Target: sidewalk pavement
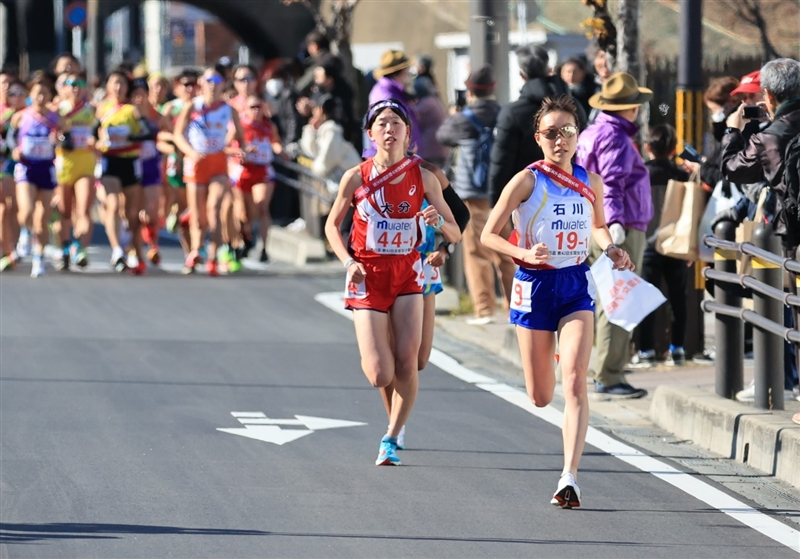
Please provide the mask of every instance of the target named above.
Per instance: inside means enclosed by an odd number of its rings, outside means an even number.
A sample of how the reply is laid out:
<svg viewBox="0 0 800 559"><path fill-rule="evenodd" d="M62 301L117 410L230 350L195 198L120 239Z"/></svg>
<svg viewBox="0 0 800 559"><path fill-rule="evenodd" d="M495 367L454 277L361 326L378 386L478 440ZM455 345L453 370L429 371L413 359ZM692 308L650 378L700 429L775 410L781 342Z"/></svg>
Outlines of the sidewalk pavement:
<svg viewBox="0 0 800 559"><path fill-rule="evenodd" d="M742 462L800 488L800 427L791 421L792 414L800 411L800 402L787 397L783 411L759 410L748 404L722 398L715 394L715 369L713 365L699 365L687 360L686 366L676 367L659 366L631 371L627 378L630 385L648 390L648 397L636 400L600 399L590 384L588 388L592 413L632 427L646 427L654 423L681 439L688 440L717 454ZM523 379L514 326L507 323L507 315L497 314L494 323L479 326L466 324L469 316L451 314L452 309L457 308L457 296L447 288L437 299L437 327L453 337L482 348L510 362L519 368L520 383ZM753 362L746 359L744 371L746 387L753 378Z"/></svg>

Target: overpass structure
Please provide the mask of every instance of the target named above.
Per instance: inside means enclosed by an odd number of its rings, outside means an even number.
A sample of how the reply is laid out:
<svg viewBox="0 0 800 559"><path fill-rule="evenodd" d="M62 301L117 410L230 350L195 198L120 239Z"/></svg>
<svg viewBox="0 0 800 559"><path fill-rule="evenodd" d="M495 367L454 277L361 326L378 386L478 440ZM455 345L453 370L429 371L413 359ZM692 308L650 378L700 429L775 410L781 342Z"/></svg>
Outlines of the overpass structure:
<svg viewBox="0 0 800 559"><path fill-rule="evenodd" d="M313 18L306 8L297 4L286 6L279 0L180 0L183 2L207 11L215 16L241 38L250 51L266 59L295 56L299 45L314 26ZM5 9L5 28L0 28L0 39L4 44L5 59L1 63L18 66L23 70L46 67L56 54L57 44L55 32L56 2L61 1L66 9L74 0L0 0ZM104 49L103 31L105 20L117 10L127 7L139 8L143 0L88 0L88 29L87 68L103 71ZM134 8L131 12L131 36L135 46L142 46L140 10Z"/></svg>

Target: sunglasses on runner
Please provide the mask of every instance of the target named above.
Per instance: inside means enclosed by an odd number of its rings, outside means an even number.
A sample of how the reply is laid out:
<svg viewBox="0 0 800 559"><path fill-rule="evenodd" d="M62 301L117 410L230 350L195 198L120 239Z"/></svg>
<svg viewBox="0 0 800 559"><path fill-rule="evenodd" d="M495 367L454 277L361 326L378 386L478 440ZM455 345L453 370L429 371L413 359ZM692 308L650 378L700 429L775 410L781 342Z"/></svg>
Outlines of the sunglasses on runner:
<svg viewBox="0 0 800 559"><path fill-rule="evenodd" d="M184 87L195 87L197 86L197 82L195 81L190 81L186 82L180 82L180 84Z"/></svg>
<svg viewBox="0 0 800 559"><path fill-rule="evenodd" d="M240 82L244 82L246 83L254 81L254 78L251 76L244 76L246 77L241 77L235 78L235 81Z"/></svg>
<svg viewBox="0 0 800 559"><path fill-rule="evenodd" d="M9 90L7 94L9 97L14 96L26 96L27 94L25 91L21 90Z"/></svg>
<svg viewBox="0 0 800 559"><path fill-rule="evenodd" d="M262 107L262 105L251 105L253 106L249 106L249 109L255 110L257 109L261 109Z"/></svg>
<svg viewBox="0 0 800 559"><path fill-rule="evenodd" d="M206 83L214 84L215 85L219 85L224 83L224 79L221 76L217 75L213 75L205 78Z"/></svg>
<svg viewBox="0 0 800 559"><path fill-rule="evenodd" d="M548 140L555 140L560 134L562 138L567 139L571 138L577 135L578 131L578 127L574 125L569 125L559 128L553 128L540 130L536 133Z"/></svg>
<svg viewBox="0 0 800 559"><path fill-rule="evenodd" d="M88 83L84 80L66 79L63 86L70 87L85 88L87 84Z"/></svg>

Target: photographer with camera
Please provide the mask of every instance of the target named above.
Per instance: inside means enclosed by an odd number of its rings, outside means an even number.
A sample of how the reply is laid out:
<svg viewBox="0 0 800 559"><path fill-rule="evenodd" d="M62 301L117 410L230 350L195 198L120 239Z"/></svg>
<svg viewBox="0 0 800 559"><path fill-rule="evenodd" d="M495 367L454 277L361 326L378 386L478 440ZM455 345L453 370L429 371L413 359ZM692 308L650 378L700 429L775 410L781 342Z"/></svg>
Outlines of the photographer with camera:
<svg viewBox="0 0 800 559"><path fill-rule="evenodd" d="M728 127L722 140L722 171L724 178L738 184L749 184L765 180L777 195L778 203L775 231L782 238L785 250L790 251L793 258L798 239L787 237L787 224L794 227L795 223L788 223L783 211L787 188L784 182L784 163L787 143L800 133L800 62L792 59L783 58L768 62L760 71L760 82L764 96L763 105L771 121L764 129L754 134L746 142L741 132L751 119L745 115L746 104L742 103L737 111L728 116L726 122Z"/></svg>
<svg viewBox="0 0 800 559"><path fill-rule="evenodd" d="M722 172L725 178L739 184L749 184L765 180L775 196L777 204L773 226L776 234L781 237L785 256L793 259L800 240L800 217L797 212L798 190L798 168L800 164L800 144L793 140L800 135L800 62L785 57L765 63L760 72L760 82L764 99L763 105L771 121L766 127L745 140L741 132L756 109L751 109L746 113L747 104L743 103L738 110L726 118L728 127L722 141ZM788 365L785 369L785 388L797 390L797 374ZM796 286L793 281L789 288L796 292ZM792 207L795 211L785 211Z"/></svg>

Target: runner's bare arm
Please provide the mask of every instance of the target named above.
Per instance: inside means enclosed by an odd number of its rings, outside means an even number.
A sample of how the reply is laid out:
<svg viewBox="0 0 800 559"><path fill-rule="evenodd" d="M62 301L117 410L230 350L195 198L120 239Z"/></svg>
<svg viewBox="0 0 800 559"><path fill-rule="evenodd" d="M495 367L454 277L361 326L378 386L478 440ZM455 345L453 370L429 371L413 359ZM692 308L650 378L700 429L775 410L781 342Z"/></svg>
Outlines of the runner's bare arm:
<svg viewBox="0 0 800 559"><path fill-rule="evenodd" d="M422 173L425 196L430 205L434 208L436 216L428 207L423 213L426 219L427 225L435 225L438 221L438 214L444 218L444 222L441 227L440 231L447 241L453 243L457 243L461 238L461 232L450 209L445 200L442 191L442 186L439 179L434 173L423 168ZM432 224L428 219L433 220Z"/></svg>
<svg viewBox="0 0 800 559"><path fill-rule="evenodd" d="M201 155L194 150L188 141L185 136L186 127L188 126L190 113L193 109L192 105L188 104L181 112L177 118L173 134L173 141L176 147L190 159L195 160L201 159Z"/></svg>
<svg viewBox="0 0 800 559"><path fill-rule="evenodd" d="M353 196L356 190L362 183L359 167L354 167L347 171L343 176L340 182L340 187L336 198L331 209L325 225L325 233L333 251L337 257L343 263L351 258L339 228L353 200Z"/></svg>
<svg viewBox="0 0 800 559"><path fill-rule="evenodd" d="M173 128L173 123L171 119L163 115L159 115L159 131L160 129L159 135L162 133L171 133Z"/></svg>
<svg viewBox="0 0 800 559"><path fill-rule="evenodd" d="M519 260L523 260L529 251L511 243L501 236L500 233L510 219L512 212L531 196L535 183L535 176L526 169L516 174L503 189L498 201L490 213L481 236L481 242L486 247Z"/></svg>
<svg viewBox="0 0 800 559"><path fill-rule="evenodd" d="M254 148L247 145L243 128L237 112L234 109L231 113L232 119L234 125L235 133L235 139L237 139L242 153L243 158L245 152L252 152Z"/></svg>
<svg viewBox="0 0 800 559"><path fill-rule="evenodd" d="M613 243L606 221L604 210L603 199L604 186L601 177L594 173L589 172L590 185L596 196L593 208L593 213L592 236L600 248L604 251ZM634 266L631 261L627 252L618 247L607 252L607 254L614 264L614 269L626 269L633 270Z"/></svg>

